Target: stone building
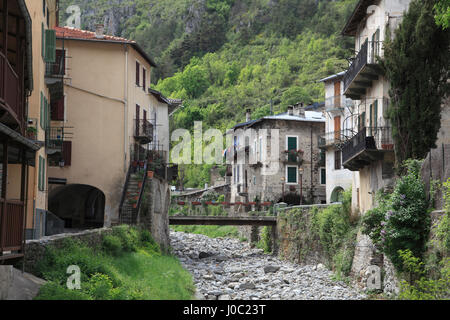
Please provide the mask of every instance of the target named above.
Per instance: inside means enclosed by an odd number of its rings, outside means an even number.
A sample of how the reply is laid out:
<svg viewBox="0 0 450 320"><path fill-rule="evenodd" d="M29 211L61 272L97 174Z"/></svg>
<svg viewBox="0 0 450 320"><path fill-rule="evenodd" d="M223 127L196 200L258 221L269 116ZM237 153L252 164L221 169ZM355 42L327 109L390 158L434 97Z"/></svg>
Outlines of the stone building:
<svg viewBox="0 0 450 320"><path fill-rule="evenodd" d="M342 36L350 36L355 38L355 51L357 55L351 59L351 64L343 76L343 94L354 101L353 106L350 111L351 116L345 119L343 124L345 128L349 128L352 134L342 146L342 159L343 167L354 172L359 172L359 179L354 179L353 186L353 198L362 215L375 206L375 197L378 190L392 186L394 179L394 169L395 158L391 127L386 115L389 104L389 82L383 75L377 57L383 57L383 43L388 30L392 33L400 25L404 12L408 9L410 0L360 0L346 24L342 32Z"/></svg>
<svg viewBox="0 0 450 320"><path fill-rule="evenodd" d="M325 127L325 119L322 112L314 111L306 111L302 104L297 105L289 107L288 112L251 121L251 115L248 109L246 122L235 126L227 132L228 137L232 137L232 145L227 150L227 162L229 166L228 174L231 178L231 203L245 203L261 201L285 202L289 204L326 203L325 190L326 178L324 153L319 150L319 137L323 134ZM243 206L234 205L236 211L243 210Z"/></svg>
<svg viewBox="0 0 450 320"><path fill-rule="evenodd" d="M353 184L359 177L359 173L345 169L342 164L342 153L341 148L344 143L356 133L353 130L346 119L351 118L353 109L353 101L343 95L343 76L346 72L342 72L320 80L319 82L323 82L325 87L325 116L326 120L325 129L325 134L320 138L319 147L325 151L326 155L326 195L327 203L339 202L341 199L342 192L351 188ZM358 206L356 202L353 209L357 210Z"/></svg>

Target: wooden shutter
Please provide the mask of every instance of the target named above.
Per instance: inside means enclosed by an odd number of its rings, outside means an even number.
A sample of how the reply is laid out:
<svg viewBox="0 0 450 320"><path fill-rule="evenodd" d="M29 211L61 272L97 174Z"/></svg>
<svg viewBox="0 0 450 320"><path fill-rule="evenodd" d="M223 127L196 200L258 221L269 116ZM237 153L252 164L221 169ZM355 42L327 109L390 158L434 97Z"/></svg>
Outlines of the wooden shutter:
<svg viewBox="0 0 450 320"><path fill-rule="evenodd" d="M335 170L340 170L341 168L341 151L335 151Z"/></svg>
<svg viewBox="0 0 450 320"><path fill-rule="evenodd" d="M65 50L61 50L59 49L55 51L55 65L52 71L53 71L54 74L59 75L65 75Z"/></svg>
<svg viewBox="0 0 450 320"><path fill-rule="evenodd" d="M39 160L38 175L38 188L41 192L42 190L42 158L43 157L39 156Z"/></svg>
<svg viewBox="0 0 450 320"><path fill-rule="evenodd" d="M44 114L44 96L42 92L40 92L40 126L43 130L45 129Z"/></svg>
<svg viewBox="0 0 450 320"><path fill-rule="evenodd" d="M72 141L63 141L63 154L64 166L71 166L72 145Z"/></svg>
<svg viewBox="0 0 450 320"><path fill-rule="evenodd" d="M378 116L378 100L375 100L373 108L373 118L374 120L373 125L376 129L378 126L378 120L377 122Z"/></svg>
<svg viewBox="0 0 450 320"><path fill-rule="evenodd" d="M326 169L323 169L322 167L321 172L321 184L324 185L326 184Z"/></svg>
<svg viewBox="0 0 450 320"><path fill-rule="evenodd" d="M334 100L335 108L340 108L341 106L341 101L340 97L341 93L341 83L342 82L338 81L334 83Z"/></svg>
<svg viewBox="0 0 450 320"><path fill-rule="evenodd" d="M51 103L51 120L54 121L64 121L64 98L60 99Z"/></svg>
<svg viewBox="0 0 450 320"><path fill-rule="evenodd" d="M45 62L54 63L55 63L56 57L56 31L51 29L47 29L49 30L45 30L45 59L44 57Z"/></svg>
<svg viewBox="0 0 450 320"><path fill-rule="evenodd" d="M288 137L288 144L287 146L289 151L294 150L296 151L297 149L297 137ZM296 155L294 154L289 154L289 161L294 162L296 161Z"/></svg>
<svg viewBox="0 0 450 320"><path fill-rule="evenodd" d="M335 140L340 140L341 124L341 118L340 116L336 116L334 119L334 129L335 135L334 135Z"/></svg>
<svg viewBox="0 0 450 320"><path fill-rule="evenodd" d="M145 92L146 88L146 71L147 70L143 69L143 89Z"/></svg>
<svg viewBox="0 0 450 320"><path fill-rule="evenodd" d="M41 25L41 52L42 58L45 58L45 30L43 22Z"/></svg>
<svg viewBox="0 0 450 320"><path fill-rule="evenodd" d="M136 85L139 86L140 86L140 66L139 62L136 62Z"/></svg>
<svg viewBox="0 0 450 320"><path fill-rule="evenodd" d="M297 183L297 168L295 167L288 167L287 170L287 182L290 183Z"/></svg>

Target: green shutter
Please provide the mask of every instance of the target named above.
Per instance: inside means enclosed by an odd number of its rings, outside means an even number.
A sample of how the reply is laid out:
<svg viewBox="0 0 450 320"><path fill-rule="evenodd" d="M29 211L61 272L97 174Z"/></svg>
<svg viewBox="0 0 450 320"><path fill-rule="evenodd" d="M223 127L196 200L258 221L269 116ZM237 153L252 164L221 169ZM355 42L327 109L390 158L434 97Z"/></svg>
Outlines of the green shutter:
<svg viewBox="0 0 450 320"><path fill-rule="evenodd" d="M288 137L288 141L287 146L289 151L292 150L297 150L297 137ZM296 162L296 155L294 154L289 154L288 159L291 162Z"/></svg>
<svg viewBox="0 0 450 320"><path fill-rule="evenodd" d="M56 32L55 30L47 29L49 30L45 30L45 59L44 57L45 62L54 63L55 63L56 59Z"/></svg>
<svg viewBox="0 0 450 320"><path fill-rule="evenodd" d="M38 179L38 188L41 192L43 190L42 185L42 158L43 157L39 156L39 162Z"/></svg>
<svg viewBox="0 0 450 320"><path fill-rule="evenodd" d="M374 105L374 120L373 125L376 129L378 125L377 121L378 115L378 100L375 100Z"/></svg>
<svg viewBox="0 0 450 320"><path fill-rule="evenodd" d="M41 52L43 59L45 56L45 30L43 22L41 25Z"/></svg>
<svg viewBox="0 0 450 320"><path fill-rule="evenodd" d="M326 184L326 169L321 169L321 184L324 185Z"/></svg>
<svg viewBox="0 0 450 320"><path fill-rule="evenodd" d="M295 167L288 167L287 170L287 176L288 174L287 181L289 183L297 183L297 168Z"/></svg>
<svg viewBox="0 0 450 320"><path fill-rule="evenodd" d="M40 94L40 125L43 130L45 129L45 125L44 110L44 96L42 92Z"/></svg>
<svg viewBox="0 0 450 320"><path fill-rule="evenodd" d="M49 103L47 98L45 98L45 126L46 130L50 127L49 116L50 112L49 107Z"/></svg>

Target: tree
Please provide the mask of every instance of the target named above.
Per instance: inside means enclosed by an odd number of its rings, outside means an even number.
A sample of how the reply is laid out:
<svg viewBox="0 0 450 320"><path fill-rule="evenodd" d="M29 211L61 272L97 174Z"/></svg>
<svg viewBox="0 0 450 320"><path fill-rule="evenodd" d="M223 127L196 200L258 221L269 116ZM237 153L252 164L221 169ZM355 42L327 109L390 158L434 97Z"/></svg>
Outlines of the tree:
<svg viewBox="0 0 450 320"><path fill-rule="evenodd" d="M450 55L448 53L450 41L449 33L437 26L435 22L433 8L436 0L414 0L405 16L403 21L395 33L395 39L391 39L388 33L385 45L385 55L382 64L391 86L390 92L391 104L387 115L391 121L396 148L397 163L401 163L408 158L423 159L432 147L434 149L440 127L442 99L450 92L448 83Z"/></svg>
<svg viewBox="0 0 450 320"><path fill-rule="evenodd" d="M436 23L444 29L448 28L450 24L450 0L438 0L434 7L436 15L435 16Z"/></svg>

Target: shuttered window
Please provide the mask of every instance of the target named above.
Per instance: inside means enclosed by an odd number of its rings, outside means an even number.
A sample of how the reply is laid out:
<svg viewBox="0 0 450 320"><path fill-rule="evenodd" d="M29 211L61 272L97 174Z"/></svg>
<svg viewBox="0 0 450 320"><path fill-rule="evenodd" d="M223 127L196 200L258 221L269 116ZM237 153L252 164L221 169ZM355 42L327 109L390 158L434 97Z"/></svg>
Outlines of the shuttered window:
<svg viewBox="0 0 450 320"><path fill-rule="evenodd" d="M43 22L41 25L41 53L43 59L45 56L45 30Z"/></svg>
<svg viewBox="0 0 450 320"><path fill-rule="evenodd" d="M64 121L64 98L60 99L51 103L51 120L54 121Z"/></svg>
<svg viewBox="0 0 450 320"><path fill-rule="evenodd" d="M335 170L340 170L342 165L341 164L341 151L336 151L335 154Z"/></svg>
<svg viewBox="0 0 450 320"><path fill-rule="evenodd" d="M291 183L296 184L297 182L297 167L287 167L287 180L286 178L287 183Z"/></svg>
<svg viewBox="0 0 450 320"><path fill-rule="evenodd" d="M44 109L44 96L42 92L40 94L40 127L44 130L45 130Z"/></svg>
<svg viewBox="0 0 450 320"><path fill-rule="evenodd" d="M72 141L64 141L63 144L63 154L64 166L71 166L71 162L72 146Z"/></svg>
<svg viewBox="0 0 450 320"><path fill-rule="evenodd" d="M320 173L321 173L320 176L321 184L324 185L326 184L326 170L325 168L321 168Z"/></svg>
<svg viewBox="0 0 450 320"><path fill-rule="evenodd" d="M146 88L146 71L147 70L143 69L143 89L145 92Z"/></svg>
<svg viewBox="0 0 450 320"><path fill-rule="evenodd" d="M38 187L39 191L44 191L45 189L45 160L43 157L39 156L39 161L38 180Z"/></svg>
<svg viewBox="0 0 450 320"><path fill-rule="evenodd" d="M136 84L139 88L140 84L140 66L139 62L136 62Z"/></svg>
<svg viewBox="0 0 450 320"><path fill-rule="evenodd" d="M292 151L297 151L297 137L288 137L287 140L287 150ZM290 153L289 156L289 161L292 162L296 162L297 159L295 154Z"/></svg>
<svg viewBox="0 0 450 320"><path fill-rule="evenodd" d="M45 56L44 58L45 62L54 63L55 63L56 57L56 32L55 30L47 29L49 30L45 30Z"/></svg>

